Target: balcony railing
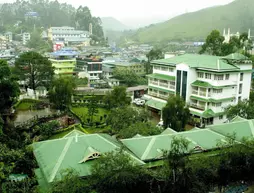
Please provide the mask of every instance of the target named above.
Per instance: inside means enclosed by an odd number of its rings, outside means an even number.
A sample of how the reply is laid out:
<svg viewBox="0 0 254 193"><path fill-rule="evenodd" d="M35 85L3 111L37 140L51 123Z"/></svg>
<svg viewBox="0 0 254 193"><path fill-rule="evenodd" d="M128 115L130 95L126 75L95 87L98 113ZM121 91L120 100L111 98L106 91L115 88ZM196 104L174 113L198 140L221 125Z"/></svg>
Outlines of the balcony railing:
<svg viewBox="0 0 254 193"><path fill-rule="evenodd" d="M193 94L198 95L198 91L197 90L193 90L192 93Z"/></svg>
<svg viewBox="0 0 254 193"><path fill-rule="evenodd" d="M149 95L157 97L158 93L154 92L149 92Z"/></svg>
<svg viewBox="0 0 254 193"><path fill-rule="evenodd" d="M159 86L167 88L170 86L166 83L161 83L160 81Z"/></svg>
<svg viewBox="0 0 254 193"><path fill-rule="evenodd" d="M199 94L199 96L203 96L206 97L206 92L204 92L200 91Z"/></svg>
<svg viewBox="0 0 254 193"><path fill-rule="evenodd" d="M166 95L159 94L158 96L159 98L168 99L168 97L170 96Z"/></svg>
<svg viewBox="0 0 254 193"><path fill-rule="evenodd" d="M205 110L205 105L200 105L195 103L191 103L190 106L190 107L200 110Z"/></svg>
<svg viewBox="0 0 254 193"><path fill-rule="evenodd" d="M150 81L149 83L154 85L158 85L158 82L156 81Z"/></svg>

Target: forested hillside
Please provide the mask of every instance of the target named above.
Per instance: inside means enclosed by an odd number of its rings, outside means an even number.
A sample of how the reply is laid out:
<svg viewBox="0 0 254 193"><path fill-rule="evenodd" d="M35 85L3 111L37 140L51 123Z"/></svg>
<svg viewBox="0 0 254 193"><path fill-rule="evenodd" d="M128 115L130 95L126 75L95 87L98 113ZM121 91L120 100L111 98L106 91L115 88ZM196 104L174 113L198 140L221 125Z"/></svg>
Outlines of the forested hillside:
<svg viewBox="0 0 254 193"><path fill-rule="evenodd" d="M83 30L89 30L89 24L92 23L93 25L93 32L95 36L99 37L103 37L103 32L101 24L101 19L92 15L88 7L84 6L81 6L76 9L70 4L62 3L57 2L59 1L37 0L26 1L24 0L18 0L13 3L4 3L0 8L0 21L1 27L0 32L8 30L16 32L25 31L31 31L34 27L39 28L47 28L52 26L56 27L61 26L72 26L78 29ZM38 15L38 17L33 17L28 15L29 12L36 12Z"/></svg>
<svg viewBox="0 0 254 193"><path fill-rule="evenodd" d="M171 40L204 40L207 35L214 29L218 29L222 32L224 28L231 28L231 31L238 32L247 32L250 27L254 32L254 14L253 10L254 6L254 0L236 0L231 3L227 5L213 7L201 10L196 12L188 13L178 16L163 23L158 24L149 26L145 28L139 29L135 35L129 37L130 40L134 40L137 42L157 42Z"/></svg>

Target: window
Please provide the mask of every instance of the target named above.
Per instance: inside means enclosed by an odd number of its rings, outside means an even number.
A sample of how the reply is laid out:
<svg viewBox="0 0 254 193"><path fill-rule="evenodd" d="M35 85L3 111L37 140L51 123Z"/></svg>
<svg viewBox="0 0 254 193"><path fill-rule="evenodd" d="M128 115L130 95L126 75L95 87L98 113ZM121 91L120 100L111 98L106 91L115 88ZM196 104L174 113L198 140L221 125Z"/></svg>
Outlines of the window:
<svg viewBox="0 0 254 193"><path fill-rule="evenodd" d="M205 78L207 79L211 79L211 74L209 73L205 73Z"/></svg>
<svg viewBox="0 0 254 193"><path fill-rule="evenodd" d="M225 117L222 115L221 115L219 116L219 120L221 120Z"/></svg>
<svg viewBox="0 0 254 193"><path fill-rule="evenodd" d="M214 80L223 80L224 76L225 75L214 75Z"/></svg>
<svg viewBox="0 0 254 193"><path fill-rule="evenodd" d="M241 73L240 76L240 81L243 81L243 73Z"/></svg>
<svg viewBox="0 0 254 193"><path fill-rule="evenodd" d="M155 71L156 70L160 70L160 66L154 66Z"/></svg>
<svg viewBox="0 0 254 193"><path fill-rule="evenodd" d="M241 101L241 97L238 97L238 102Z"/></svg>
<svg viewBox="0 0 254 193"><path fill-rule="evenodd" d="M169 72L173 72L173 68L169 68L168 70Z"/></svg>
<svg viewBox="0 0 254 193"><path fill-rule="evenodd" d="M218 103L212 103L212 106L215 107L221 107L222 103L220 102Z"/></svg>
<svg viewBox="0 0 254 193"><path fill-rule="evenodd" d="M204 74L205 73L199 72L198 73L198 78L203 78Z"/></svg>
<svg viewBox="0 0 254 193"><path fill-rule="evenodd" d="M166 67L161 67L161 70L164 71L168 71L168 68Z"/></svg>
<svg viewBox="0 0 254 193"><path fill-rule="evenodd" d="M229 80L230 74L226 74L226 75L225 79L228 80Z"/></svg>
<svg viewBox="0 0 254 193"><path fill-rule="evenodd" d="M242 84L239 84L239 94L242 94Z"/></svg>
<svg viewBox="0 0 254 193"><path fill-rule="evenodd" d="M222 93L223 90L221 89L213 89L213 93Z"/></svg>

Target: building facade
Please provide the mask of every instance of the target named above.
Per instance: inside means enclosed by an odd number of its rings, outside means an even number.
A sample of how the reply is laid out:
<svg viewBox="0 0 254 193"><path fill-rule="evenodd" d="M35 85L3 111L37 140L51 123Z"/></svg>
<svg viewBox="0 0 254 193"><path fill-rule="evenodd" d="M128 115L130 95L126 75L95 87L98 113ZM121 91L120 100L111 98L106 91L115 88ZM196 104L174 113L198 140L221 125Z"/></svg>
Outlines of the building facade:
<svg viewBox="0 0 254 193"><path fill-rule="evenodd" d="M0 36L0 50L6 50L8 46L7 44L7 40L5 36Z"/></svg>
<svg viewBox="0 0 254 193"><path fill-rule="evenodd" d="M23 45L26 45L28 41L30 41L31 36L30 33L23 33L22 35L22 39Z"/></svg>
<svg viewBox="0 0 254 193"><path fill-rule="evenodd" d="M62 48L61 50L54 52L50 55L50 59L49 59L52 63L52 65L55 69L55 74L60 75L72 75L75 73L74 70L76 66L76 57L78 53L70 48Z"/></svg>
<svg viewBox="0 0 254 193"><path fill-rule="evenodd" d="M48 36L49 40L53 41L53 42L62 40L63 41L67 44L72 43L81 44L79 43L84 43L87 45L89 45L90 41L90 33L87 31L75 30L75 28L73 27L64 26L62 27L52 27L48 29Z"/></svg>
<svg viewBox="0 0 254 193"><path fill-rule="evenodd" d="M93 56L89 57L85 57L79 56L77 59L77 70L79 73L79 77L86 77L90 80L99 80L102 76L102 63L103 59Z"/></svg>
<svg viewBox="0 0 254 193"><path fill-rule="evenodd" d="M206 55L184 54L185 55L176 56L171 58L153 61L153 74L148 75L148 93L145 97L149 99L147 105L152 110L159 113L166 104L166 100L173 95L178 94L185 100L188 105L192 116L200 119L201 125L207 125L223 123L227 120L224 111L227 106L231 105L235 105L241 100L248 99L249 97L251 82L252 62L247 58L240 54L234 54L224 57L210 56Z"/></svg>

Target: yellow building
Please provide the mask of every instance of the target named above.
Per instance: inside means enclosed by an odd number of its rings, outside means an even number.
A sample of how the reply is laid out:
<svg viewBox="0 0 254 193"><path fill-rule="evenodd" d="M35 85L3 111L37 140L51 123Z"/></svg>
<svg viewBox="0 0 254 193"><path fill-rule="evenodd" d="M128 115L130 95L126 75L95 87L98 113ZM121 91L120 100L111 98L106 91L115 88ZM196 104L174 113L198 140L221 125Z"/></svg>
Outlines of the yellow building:
<svg viewBox="0 0 254 193"><path fill-rule="evenodd" d="M76 57L78 53L69 48L64 48L59 51L52 53L49 60L52 62L52 65L55 69L55 74L59 75L70 74L74 74L74 70L76 66Z"/></svg>

